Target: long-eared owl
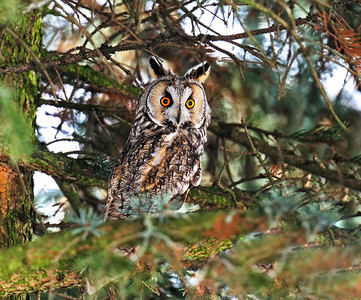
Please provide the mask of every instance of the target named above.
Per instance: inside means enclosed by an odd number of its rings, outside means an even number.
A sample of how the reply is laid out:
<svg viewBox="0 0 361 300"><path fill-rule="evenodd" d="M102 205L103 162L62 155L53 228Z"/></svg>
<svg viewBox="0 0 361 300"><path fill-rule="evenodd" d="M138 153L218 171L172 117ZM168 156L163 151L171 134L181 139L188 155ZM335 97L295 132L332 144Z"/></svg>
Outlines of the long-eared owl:
<svg viewBox="0 0 361 300"><path fill-rule="evenodd" d="M107 201L104 211L104 219L109 220L135 216L178 210L182 205L191 186L196 186L200 183L201 175L201 158L203 154L207 128L210 121L210 110L202 84L206 79L210 70L210 66L207 62L191 69L182 77L178 77L169 70L165 69L154 57L150 57L149 63L156 79L148 84L138 99L135 119L128 140L115 165L109 181Z"/></svg>

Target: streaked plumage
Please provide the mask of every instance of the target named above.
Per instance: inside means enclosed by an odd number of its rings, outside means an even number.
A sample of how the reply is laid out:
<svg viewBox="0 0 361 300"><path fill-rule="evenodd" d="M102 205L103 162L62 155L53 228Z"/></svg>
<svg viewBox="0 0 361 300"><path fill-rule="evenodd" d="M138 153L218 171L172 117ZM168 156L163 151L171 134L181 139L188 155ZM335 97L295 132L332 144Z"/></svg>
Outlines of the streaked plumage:
<svg viewBox="0 0 361 300"><path fill-rule="evenodd" d="M209 64L205 63L191 70L184 77L178 77L169 71L165 70L154 57L150 57L149 63L155 75L156 79L148 85L138 99L135 119L128 140L115 165L109 181L107 202L104 211L104 219L110 220L139 215L157 213L169 210L174 211L179 209L184 201L191 186L196 186L200 183L201 175L201 158L206 140L206 130L210 120L210 110L202 84L208 75L210 68Z"/></svg>

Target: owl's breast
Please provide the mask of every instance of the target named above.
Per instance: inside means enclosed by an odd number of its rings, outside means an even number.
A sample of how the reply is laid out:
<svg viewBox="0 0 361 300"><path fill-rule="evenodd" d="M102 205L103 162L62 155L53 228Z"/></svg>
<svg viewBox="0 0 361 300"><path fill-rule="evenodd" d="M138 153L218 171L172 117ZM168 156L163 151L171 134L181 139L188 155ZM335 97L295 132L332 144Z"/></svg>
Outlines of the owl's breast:
<svg viewBox="0 0 361 300"><path fill-rule="evenodd" d="M205 139L203 138L205 133L180 130L178 131L164 131L154 132L150 136L145 133L131 139L131 142L124 149L117 166L113 171L110 183L108 197L115 201L107 201L112 205L119 208L112 210L118 210L122 216L138 215L139 214L160 212L166 210L175 210L179 209L185 198L190 185L195 186L199 184L201 176L201 160ZM110 215L105 214L108 219Z"/></svg>
<svg viewBox="0 0 361 300"><path fill-rule="evenodd" d="M155 152L151 151L149 154L149 158L145 160L138 183L139 183L141 192L145 191L156 192L163 190L170 190L176 193L183 193L188 189L190 178L194 173L196 165L197 169L202 154L197 143L188 135L178 132L174 132L161 137L161 141Z"/></svg>

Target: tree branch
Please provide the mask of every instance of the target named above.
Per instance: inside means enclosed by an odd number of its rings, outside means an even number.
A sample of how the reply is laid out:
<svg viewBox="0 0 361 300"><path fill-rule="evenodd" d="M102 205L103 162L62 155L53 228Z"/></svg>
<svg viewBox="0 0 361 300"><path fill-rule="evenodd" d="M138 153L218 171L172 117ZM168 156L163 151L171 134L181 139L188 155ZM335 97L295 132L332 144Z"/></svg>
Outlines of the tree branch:
<svg viewBox="0 0 361 300"><path fill-rule="evenodd" d="M275 32L287 29L283 26L279 24L275 24L269 27L253 30L250 31L237 34L227 35L208 35L200 34L195 38L199 41L205 42L214 41L232 41L238 39L243 39L247 38L251 36L263 35L264 34ZM312 20L313 22L317 16L316 14L313 14L305 18L297 18L295 21L296 26L304 25L306 24L310 24Z"/></svg>
<svg viewBox="0 0 361 300"><path fill-rule="evenodd" d="M133 220L125 219L105 223L98 228L103 233L99 236L90 235L85 240L83 234L74 235L74 231L68 231L57 234L47 235L36 240L22 245L1 251L0 260L0 296L4 297L9 296L20 290L27 293L72 286L73 285L84 285L84 281L74 270L73 264L66 263L104 252L109 256L117 245L123 246L140 244L147 239L146 234L152 235L152 243L156 244L163 243L163 237L167 237L175 243L194 242L210 237L221 239L231 238L236 235L262 231L268 227L268 221L266 217L238 211L233 212L193 213L168 217L157 217ZM32 274L35 269L42 270ZM36 279L43 275L42 280ZM191 257L194 259L194 252ZM59 269L59 262L62 267ZM24 289L19 288L20 284Z"/></svg>
<svg viewBox="0 0 361 300"><path fill-rule="evenodd" d="M32 170L39 171L49 175L53 177L64 181L97 187L106 187L109 174L108 173L103 166L101 173L95 171L95 167L92 167L90 160L82 159L76 159L68 157L61 153L55 153L44 149L38 150L30 157L24 157L20 158L18 163L22 167L28 168ZM7 162L11 161L10 156L5 152L0 150L0 161Z"/></svg>
<svg viewBox="0 0 361 300"><path fill-rule="evenodd" d="M76 286L85 286L84 276L80 276L78 272L73 271L74 266L68 263L64 263L58 268L52 267L44 269L30 270L29 272L21 273L17 273L12 276L7 277L4 281L0 279L0 297L4 299L19 294L28 294L40 291L52 291L69 288Z"/></svg>
<svg viewBox="0 0 361 300"><path fill-rule="evenodd" d="M328 180L338 183L355 190L361 191L361 181L348 174L342 174L338 171L332 170L327 167L323 168L317 163L305 159L290 152L284 151L282 154L282 160L283 162L318 176L323 177ZM235 124L218 123L218 126L210 126L209 130L215 134L226 138L244 146L245 148L251 149L247 135L239 130L239 125ZM277 147L271 146L256 139L253 139L253 142L258 151L262 152L275 161L280 161L280 156L279 150Z"/></svg>
<svg viewBox="0 0 361 300"><path fill-rule="evenodd" d="M37 103L39 106L44 105L48 105L60 108L66 108L75 109L81 111L87 111L102 112L119 114L124 114L125 112L129 112L129 110L125 108L113 106L109 106L90 104L77 103L64 101L57 101L45 99L40 99Z"/></svg>
<svg viewBox="0 0 361 300"><path fill-rule="evenodd" d="M169 46L171 43L174 47L181 42L183 45L190 42L196 44L200 42L206 44L212 41L231 41L237 39L243 39L249 37L283 30L287 30L283 25L275 24L267 28L253 30L248 33L247 32L231 35L208 35L200 34L196 36L187 36L183 35L173 36L165 36L161 35L157 37L141 41L126 41L116 46L108 46L104 44L97 49L88 49L84 47L78 47L65 53L59 53L53 57L48 57L40 59L41 64L30 63L21 65L9 66L4 66L0 68L0 74L19 73L34 70L41 70L45 68L55 68L61 66L68 66L72 64L92 58L96 58L102 55L107 58L117 52L122 51L153 49ZM316 17L312 15L309 17L296 19L295 22L297 26L307 24ZM194 49L199 48L195 44ZM72 53L76 51L78 53Z"/></svg>

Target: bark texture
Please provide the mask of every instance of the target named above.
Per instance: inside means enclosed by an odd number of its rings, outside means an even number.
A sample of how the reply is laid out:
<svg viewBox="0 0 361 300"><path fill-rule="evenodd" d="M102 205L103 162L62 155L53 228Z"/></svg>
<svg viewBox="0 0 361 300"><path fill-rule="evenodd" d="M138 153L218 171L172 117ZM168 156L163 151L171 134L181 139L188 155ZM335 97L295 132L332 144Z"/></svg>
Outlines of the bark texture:
<svg viewBox="0 0 361 300"><path fill-rule="evenodd" d="M25 170L17 166L9 160L0 160L0 248L7 248L22 243L31 239L33 225L35 221L35 216L32 205L33 197L33 171ZM0 38L2 42L0 50L0 67L34 62L34 56L40 57L42 42L42 27L40 13L32 12L24 15L22 19L14 22L13 26L8 26L5 30L0 33ZM20 109L24 111L29 123L33 127L35 122L36 108L36 99L38 96L38 81L36 73L32 71L19 74L10 73L0 77L0 81L1 85L9 88L14 92L13 96L13 100Z"/></svg>

